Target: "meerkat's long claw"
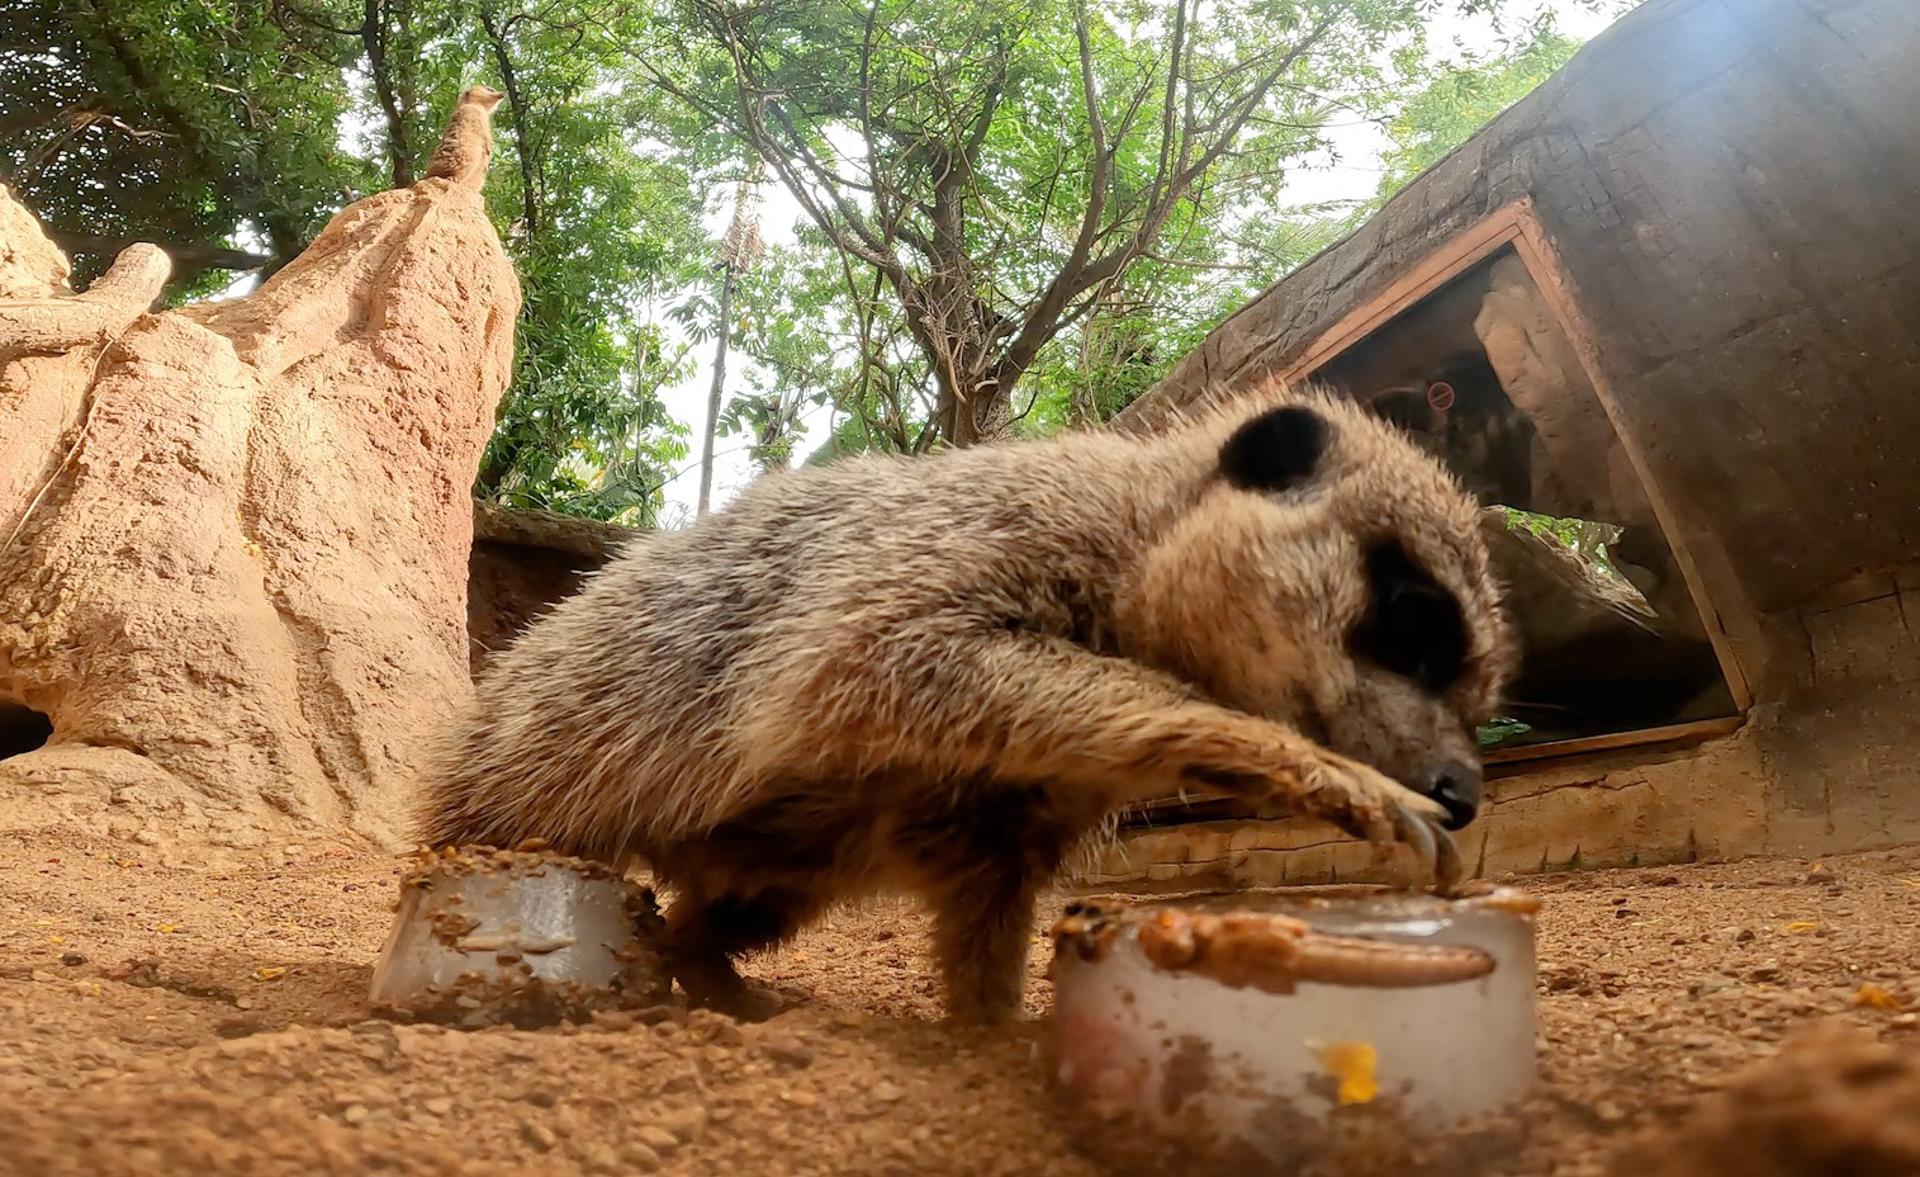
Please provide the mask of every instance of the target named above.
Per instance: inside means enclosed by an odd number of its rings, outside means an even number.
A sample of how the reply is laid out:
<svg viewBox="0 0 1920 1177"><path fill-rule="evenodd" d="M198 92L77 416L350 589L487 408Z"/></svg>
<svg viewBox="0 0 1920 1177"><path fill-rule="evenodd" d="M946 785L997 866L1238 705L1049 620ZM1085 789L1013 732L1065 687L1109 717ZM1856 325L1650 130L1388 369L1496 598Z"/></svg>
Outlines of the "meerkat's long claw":
<svg viewBox="0 0 1920 1177"><path fill-rule="evenodd" d="M1432 879L1439 891L1449 892L1458 884L1464 873L1464 864L1455 843L1448 832L1437 823L1402 806L1394 806L1393 815L1396 838L1412 849L1418 860L1423 877Z"/></svg>
<svg viewBox="0 0 1920 1177"><path fill-rule="evenodd" d="M1436 836L1441 831L1407 808L1396 804L1390 809L1395 839L1411 849L1417 861L1422 879L1436 875L1439 853Z"/></svg>
<svg viewBox="0 0 1920 1177"><path fill-rule="evenodd" d="M1400 988L1452 983L1480 978L1493 971L1496 962L1488 953L1468 946L1416 945L1308 932L1300 941L1294 969L1297 980L1359 987Z"/></svg>
<svg viewBox="0 0 1920 1177"><path fill-rule="evenodd" d="M1448 831L1436 825L1433 829L1438 853L1435 864L1435 880L1439 893L1446 896L1454 893L1466 877L1467 868L1454 839Z"/></svg>

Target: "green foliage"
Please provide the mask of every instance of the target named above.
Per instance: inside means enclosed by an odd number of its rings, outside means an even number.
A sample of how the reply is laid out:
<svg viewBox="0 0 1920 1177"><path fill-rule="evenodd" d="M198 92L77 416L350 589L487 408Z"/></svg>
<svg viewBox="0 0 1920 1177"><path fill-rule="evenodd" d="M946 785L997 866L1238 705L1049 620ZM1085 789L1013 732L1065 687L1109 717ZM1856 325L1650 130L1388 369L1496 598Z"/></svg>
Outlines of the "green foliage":
<svg viewBox="0 0 1920 1177"><path fill-rule="evenodd" d="M1510 743L1533 730L1532 726L1519 720L1507 718L1497 718L1489 723L1479 727L1476 732L1478 747L1484 751Z"/></svg>
<svg viewBox="0 0 1920 1177"><path fill-rule="evenodd" d="M865 349L850 383L844 371L815 384L886 447L917 452L939 442L967 445L1013 414L1029 429L1103 418L1140 390L1235 301L1274 276L1295 235L1271 231L1286 220L1276 196L1290 164L1321 146L1335 96L1378 87L1387 50L1418 40L1424 0L1124 0L1095 7L1068 0L994 0L966 5L901 1L777 0L746 7L719 0L682 0L668 46L640 51L641 68L689 107L744 138L800 200L836 265L812 264L820 284L801 301L834 307L834 332ZM919 353L905 380L886 373L901 342Z"/></svg>
<svg viewBox="0 0 1920 1177"><path fill-rule="evenodd" d="M0 0L0 174L70 247L83 283L132 240L155 240L185 258L259 250L269 271L298 253L334 211L362 195L417 176L461 87L483 80L510 93L495 119L498 144L487 201L523 281L524 303L514 377L475 490L505 503L642 523L654 521L664 482L685 453L685 430L665 417L658 391L687 373L685 353L649 315L654 292L679 290L706 249L686 151L643 143L633 127L648 111L623 82L630 42L644 35L646 17L609 0L280 0L266 5L195 0ZM186 263L170 295L177 302L220 291L235 275Z"/></svg>
<svg viewBox="0 0 1920 1177"><path fill-rule="evenodd" d="M1621 535L1621 528L1616 525L1573 518L1560 518L1501 506L1508 527L1552 540L1597 568L1606 575L1625 583L1625 578L1613 563L1607 547Z"/></svg>
<svg viewBox="0 0 1920 1177"><path fill-rule="evenodd" d="M249 242L277 265L291 258L340 203L370 189L377 168L337 147L338 123L353 101L342 72L352 57L333 34L277 20L270 5L213 5L199 0L0 0L0 174L55 233L106 240L74 252L81 281L104 269L119 245L140 238L171 246ZM188 265L175 296L188 296L224 284L226 275L204 276Z"/></svg>
<svg viewBox="0 0 1920 1177"><path fill-rule="evenodd" d="M494 119L501 148L490 174L487 198L522 280L524 299L513 383L481 467L475 492L503 503L643 525L656 523L664 485L687 454L687 429L667 417L658 394L690 372L689 355L651 311L655 290L675 291L694 279L706 243L696 220L700 206L686 169L669 155L642 150L633 127L637 106L620 84L627 42L641 27L616 7L560 4L525 9L482 6L462 28L470 59L483 63L491 83L508 91Z"/></svg>
<svg viewBox="0 0 1920 1177"><path fill-rule="evenodd" d="M1508 44L1502 52L1482 59L1469 55L1444 67L1404 104L1386 127L1394 145L1384 155L1385 171L1378 198L1383 201L1469 138L1486 123L1532 91L1569 60L1582 43L1559 33L1551 20L1543 17L1528 32L1524 40ZM1407 61L1409 71L1417 66Z"/></svg>

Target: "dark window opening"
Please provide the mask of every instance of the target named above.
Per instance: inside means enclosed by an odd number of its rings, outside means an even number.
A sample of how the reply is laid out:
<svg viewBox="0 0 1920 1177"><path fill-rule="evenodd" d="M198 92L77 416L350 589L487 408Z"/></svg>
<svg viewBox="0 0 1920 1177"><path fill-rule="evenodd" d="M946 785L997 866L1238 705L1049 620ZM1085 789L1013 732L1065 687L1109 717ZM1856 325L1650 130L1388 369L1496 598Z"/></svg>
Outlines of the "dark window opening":
<svg viewBox="0 0 1920 1177"><path fill-rule="evenodd" d="M1409 308L1313 372L1311 378L1362 402L1400 425L1449 465L1487 509L1482 521L1523 647L1522 666L1500 721L1481 729L1481 743L1491 752L1736 716L1738 708L1695 604L1647 496L1563 327L1519 256L1506 246Z"/></svg>
<svg viewBox="0 0 1920 1177"><path fill-rule="evenodd" d="M53 726L49 717L31 708L8 700L0 699L0 760L35 750L45 745L53 733Z"/></svg>

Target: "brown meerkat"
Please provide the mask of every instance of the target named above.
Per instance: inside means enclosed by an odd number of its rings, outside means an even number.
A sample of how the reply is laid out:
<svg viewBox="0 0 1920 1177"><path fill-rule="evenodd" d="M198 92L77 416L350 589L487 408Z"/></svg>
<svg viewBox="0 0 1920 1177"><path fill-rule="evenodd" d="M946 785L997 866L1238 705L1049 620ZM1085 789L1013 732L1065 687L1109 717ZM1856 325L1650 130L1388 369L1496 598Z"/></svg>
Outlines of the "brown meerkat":
<svg viewBox="0 0 1920 1177"><path fill-rule="evenodd" d="M484 185L493 145L490 121L493 110L503 98L503 93L484 86L472 86L463 91L456 103L442 137L427 166L426 176L448 179L459 185L478 190Z"/></svg>
<svg viewBox="0 0 1920 1177"><path fill-rule="evenodd" d="M865 457L766 477L697 525L638 539L492 661L438 755L419 809L421 835L433 846L542 839L573 854L645 860L674 894L668 919L675 974L692 999L749 1016L766 1010L731 962L786 937L833 902L886 888L915 890L929 901L949 1014L966 1020L1012 1015L1020 1003L1036 895L1071 852L1125 805L1207 786L1325 818L1376 844L1406 843L1444 881L1462 874L1447 829L1472 819L1481 785L1474 726L1489 716L1514 659L1472 502L1440 464L1400 432L1349 402L1272 388L1147 439L1103 432L957 450L926 458Z"/></svg>

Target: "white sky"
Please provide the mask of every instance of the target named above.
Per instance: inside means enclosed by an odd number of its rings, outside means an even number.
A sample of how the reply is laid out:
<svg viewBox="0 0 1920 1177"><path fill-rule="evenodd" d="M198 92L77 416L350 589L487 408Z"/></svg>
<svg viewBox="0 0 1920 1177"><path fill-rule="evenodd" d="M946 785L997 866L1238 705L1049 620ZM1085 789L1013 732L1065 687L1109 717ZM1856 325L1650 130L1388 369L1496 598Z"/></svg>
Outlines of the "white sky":
<svg viewBox="0 0 1920 1177"><path fill-rule="evenodd" d="M1329 129L1330 151L1304 160L1282 188L1283 203L1293 205L1364 199L1376 192L1382 173L1381 157L1389 141L1379 126L1357 119ZM1512 36L1525 15L1545 9L1554 12L1561 33L1586 40L1605 28L1631 0L1604 0L1604 15L1580 0L1506 0L1507 31ZM1451 9L1428 22L1428 40L1432 61L1455 60L1464 53L1484 55L1497 49L1500 38L1490 17L1466 18ZM696 440L703 429L711 377L712 347L696 349L699 363L687 379L661 393L668 413L689 426ZM716 509L751 481L752 471L744 436L737 435L717 440L713 494ZM793 226L805 216L790 194L776 182L763 185L761 235L769 245L790 245L796 240ZM699 481L697 440L686 469L665 488L667 505L660 522L669 526L692 519ZM795 448L796 462L824 441L830 411L824 407L803 418L804 433ZM717 238L724 233L732 214L732 185L715 194L707 213L707 229ZM744 359L737 350L729 354L729 397L742 370Z"/></svg>

